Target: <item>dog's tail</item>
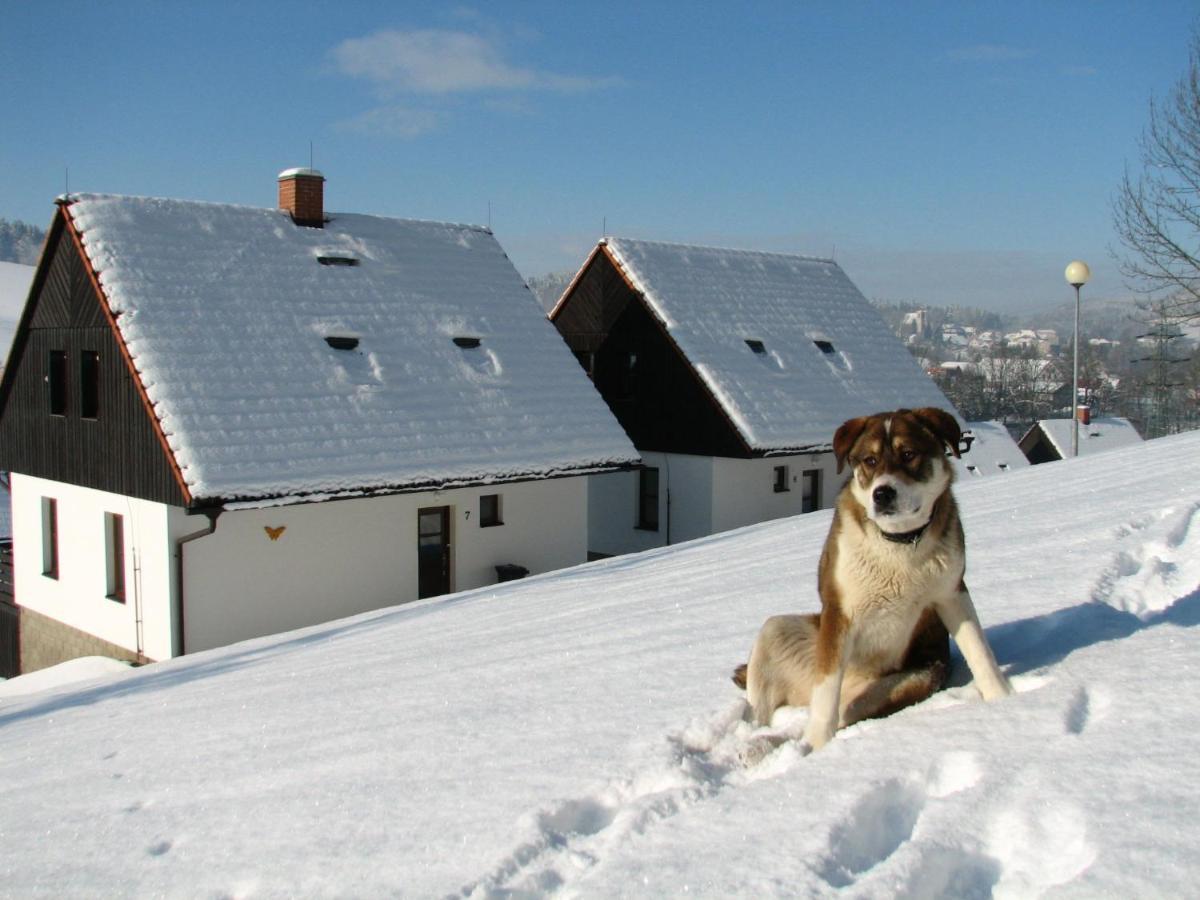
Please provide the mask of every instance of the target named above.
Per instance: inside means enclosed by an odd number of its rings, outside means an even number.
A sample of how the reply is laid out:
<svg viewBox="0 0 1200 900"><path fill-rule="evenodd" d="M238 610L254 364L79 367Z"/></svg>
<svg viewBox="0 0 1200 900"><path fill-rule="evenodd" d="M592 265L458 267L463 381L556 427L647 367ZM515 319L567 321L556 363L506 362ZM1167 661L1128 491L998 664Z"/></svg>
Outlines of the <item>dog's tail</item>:
<svg viewBox="0 0 1200 900"><path fill-rule="evenodd" d="M747 684L747 672L748 668L747 664L742 664L736 667L732 675L732 682L738 687L744 690Z"/></svg>

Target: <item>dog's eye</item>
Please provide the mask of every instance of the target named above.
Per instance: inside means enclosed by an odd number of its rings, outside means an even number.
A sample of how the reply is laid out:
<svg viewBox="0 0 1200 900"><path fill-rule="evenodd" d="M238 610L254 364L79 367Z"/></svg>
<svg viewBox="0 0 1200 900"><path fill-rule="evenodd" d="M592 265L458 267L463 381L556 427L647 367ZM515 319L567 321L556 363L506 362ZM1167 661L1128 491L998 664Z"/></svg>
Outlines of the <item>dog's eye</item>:
<svg viewBox="0 0 1200 900"><path fill-rule="evenodd" d="M916 453L910 449L905 449L900 453L901 459L904 463L911 463L916 457Z"/></svg>
<svg viewBox="0 0 1200 900"><path fill-rule="evenodd" d="M862 464L870 468L876 467L878 461L875 456L867 456L861 460Z"/></svg>

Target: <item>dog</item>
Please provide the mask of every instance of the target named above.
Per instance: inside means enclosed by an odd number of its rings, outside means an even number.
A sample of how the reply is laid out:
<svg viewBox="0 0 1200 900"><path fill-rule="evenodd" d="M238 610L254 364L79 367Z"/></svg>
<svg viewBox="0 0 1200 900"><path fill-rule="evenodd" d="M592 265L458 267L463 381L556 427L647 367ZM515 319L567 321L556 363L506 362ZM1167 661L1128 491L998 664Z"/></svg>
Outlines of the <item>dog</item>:
<svg viewBox="0 0 1200 900"><path fill-rule="evenodd" d="M901 409L852 419L838 427L832 443L839 475L848 463L852 473L840 492L819 564L820 614L775 616L767 620L757 636L748 664L736 668L733 681L745 690L755 724L767 726L780 706L809 706L800 750L807 753L830 742L837 729L861 720L885 716L923 700L943 687L950 663L949 636L953 636L984 699L992 701L1013 693L1010 684L995 662L964 580L965 539L951 485L955 473L946 453L959 457L962 432L953 416L939 408Z"/></svg>

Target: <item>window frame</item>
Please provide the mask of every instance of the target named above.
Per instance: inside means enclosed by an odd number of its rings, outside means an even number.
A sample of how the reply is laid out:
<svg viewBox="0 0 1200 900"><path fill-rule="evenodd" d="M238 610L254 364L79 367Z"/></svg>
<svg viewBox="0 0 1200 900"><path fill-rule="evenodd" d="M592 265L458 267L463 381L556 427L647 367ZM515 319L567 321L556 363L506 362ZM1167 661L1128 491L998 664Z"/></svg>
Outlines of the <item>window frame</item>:
<svg viewBox="0 0 1200 900"><path fill-rule="evenodd" d="M41 497L42 531L42 576L58 580L60 568L57 498Z"/></svg>
<svg viewBox="0 0 1200 900"><path fill-rule="evenodd" d="M503 526L503 506L501 493L480 495L479 502L479 527L483 528ZM490 501L494 501L494 509L488 510L486 504Z"/></svg>
<svg viewBox="0 0 1200 900"><path fill-rule="evenodd" d="M104 512L106 577L105 598L125 605L127 584L126 579L124 518L121 514Z"/></svg>
<svg viewBox="0 0 1200 900"><path fill-rule="evenodd" d="M774 466L774 480L773 489L774 493L781 493L790 492L790 467L786 464Z"/></svg>

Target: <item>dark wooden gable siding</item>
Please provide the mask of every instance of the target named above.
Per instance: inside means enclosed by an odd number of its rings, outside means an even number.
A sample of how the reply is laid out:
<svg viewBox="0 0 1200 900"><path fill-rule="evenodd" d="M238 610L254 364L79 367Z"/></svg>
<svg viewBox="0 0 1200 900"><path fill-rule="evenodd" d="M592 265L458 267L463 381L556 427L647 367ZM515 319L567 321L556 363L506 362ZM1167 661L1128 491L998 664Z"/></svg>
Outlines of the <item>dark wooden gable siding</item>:
<svg viewBox="0 0 1200 900"><path fill-rule="evenodd" d="M122 348L97 295L86 260L82 258L60 211L54 222L32 288L32 298L21 320L0 386L0 469L175 505L187 505L173 467L122 352ZM51 350L66 352L67 400L65 415L50 415L48 374ZM85 352L98 354L98 415L93 419L82 418L81 361Z"/></svg>
<svg viewBox="0 0 1200 900"><path fill-rule="evenodd" d="M585 369L638 450L744 458L752 455L731 422L644 302L604 252L597 252L554 313L552 320Z"/></svg>

